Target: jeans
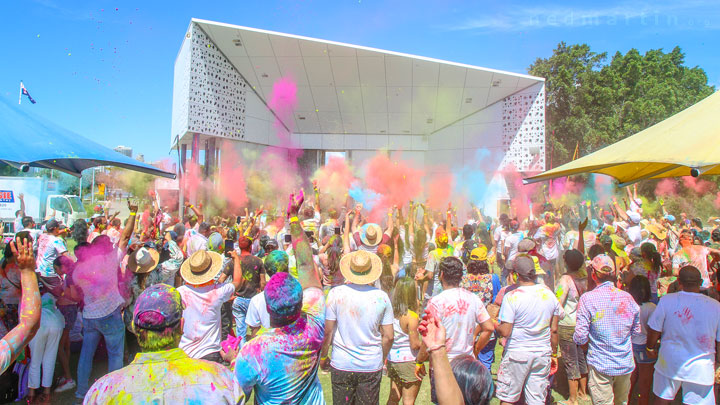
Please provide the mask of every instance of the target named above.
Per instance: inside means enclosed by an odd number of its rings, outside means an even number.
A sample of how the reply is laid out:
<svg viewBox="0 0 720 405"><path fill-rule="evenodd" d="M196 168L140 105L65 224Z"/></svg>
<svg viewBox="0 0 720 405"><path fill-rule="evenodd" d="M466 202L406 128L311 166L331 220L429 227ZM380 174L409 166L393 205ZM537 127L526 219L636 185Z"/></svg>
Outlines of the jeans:
<svg viewBox="0 0 720 405"><path fill-rule="evenodd" d="M249 307L250 299L241 297L236 297L232 305L232 313L236 323L235 327L236 337L241 338L242 340L239 347L242 347L246 340L247 330L247 326L245 322L246 315Z"/></svg>
<svg viewBox="0 0 720 405"><path fill-rule="evenodd" d="M108 353L108 373L122 368L123 364L124 341L125 337L125 327L121 313L121 309L119 306L114 312L102 318L94 319L88 319L83 317L83 340L81 352L78 365L78 387L76 393L76 398L83 398L89 389L89 380L92 369L93 359L101 336L104 337Z"/></svg>

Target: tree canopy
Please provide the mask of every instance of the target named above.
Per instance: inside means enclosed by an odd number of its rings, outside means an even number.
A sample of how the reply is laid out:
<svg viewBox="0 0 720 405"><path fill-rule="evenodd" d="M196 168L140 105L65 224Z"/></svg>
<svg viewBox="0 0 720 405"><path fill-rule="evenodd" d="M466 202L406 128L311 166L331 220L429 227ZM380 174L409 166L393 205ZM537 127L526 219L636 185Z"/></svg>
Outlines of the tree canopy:
<svg viewBox="0 0 720 405"><path fill-rule="evenodd" d="M634 48L623 54L618 52L607 62L607 53L594 53L587 44L568 45L562 41L548 58L539 58L529 67L529 74L546 78L546 121L548 161L555 167L572 160L576 145L582 156L643 130L696 103L714 92L714 86L709 86L705 71L699 67L689 67L685 65L685 55L678 46L667 54L661 49L648 50L644 55Z"/></svg>

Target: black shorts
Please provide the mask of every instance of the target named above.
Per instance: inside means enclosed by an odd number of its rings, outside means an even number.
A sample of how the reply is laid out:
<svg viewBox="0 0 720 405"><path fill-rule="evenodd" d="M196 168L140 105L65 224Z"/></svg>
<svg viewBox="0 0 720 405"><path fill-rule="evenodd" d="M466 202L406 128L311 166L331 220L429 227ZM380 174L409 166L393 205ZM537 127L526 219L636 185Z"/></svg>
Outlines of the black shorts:
<svg viewBox="0 0 720 405"><path fill-rule="evenodd" d="M332 394L334 404L355 404L362 405L379 403L379 397L382 374L382 369L375 372L351 372L339 370L331 368Z"/></svg>

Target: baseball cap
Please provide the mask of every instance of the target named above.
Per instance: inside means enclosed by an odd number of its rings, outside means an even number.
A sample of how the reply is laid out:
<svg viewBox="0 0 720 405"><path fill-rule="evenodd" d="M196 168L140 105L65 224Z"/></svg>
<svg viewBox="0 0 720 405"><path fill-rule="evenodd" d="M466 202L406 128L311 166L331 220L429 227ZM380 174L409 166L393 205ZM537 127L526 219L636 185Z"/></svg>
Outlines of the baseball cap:
<svg viewBox="0 0 720 405"><path fill-rule="evenodd" d="M602 254L597 256L593 259L591 263L593 268L596 273L609 274L614 271L614 263L612 259L608 255Z"/></svg>
<svg viewBox="0 0 720 405"><path fill-rule="evenodd" d="M470 254L470 259L472 260L485 261L487 260L487 249L488 248L483 245L480 246L472 250Z"/></svg>
<svg viewBox="0 0 720 405"><path fill-rule="evenodd" d="M178 324L182 318L183 310L184 310L179 292L174 288L166 284L155 284L145 289L137 298L135 308L133 315L133 323L135 328L148 330L161 331Z"/></svg>
<svg viewBox="0 0 720 405"><path fill-rule="evenodd" d="M534 241L533 240L529 238L525 238L518 243L518 252L528 252L534 249L536 245Z"/></svg>
<svg viewBox="0 0 720 405"><path fill-rule="evenodd" d="M703 283L700 272L696 267L689 265L683 267L679 270L678 277L679 282L684 285L690 284L691 285L699 285Z"/></svg>
<svg viewBox="0 0 720 405"><path fill-rule="evenodd" d="M520 255L515 258L513 265L513 271L519 275L526 277L534 276L536 273L535 268L535 264L532 258L526 255Z"/></svg>

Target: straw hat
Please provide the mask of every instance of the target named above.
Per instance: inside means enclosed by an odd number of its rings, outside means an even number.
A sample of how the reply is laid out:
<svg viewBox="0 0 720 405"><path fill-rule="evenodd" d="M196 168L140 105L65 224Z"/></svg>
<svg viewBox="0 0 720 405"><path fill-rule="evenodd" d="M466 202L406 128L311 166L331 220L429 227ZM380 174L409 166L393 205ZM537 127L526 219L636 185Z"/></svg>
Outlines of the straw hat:
<svg viewBox="0 0 720 405"><path fill-rule="evenodd" d="M217 274L221 271L223 259L220 254L210 251L200 250L192 254L182 265L180 271L181 277L188 283L194 285L198 285L206 283L214 279Z"/></svg>
<svg viewBox="0 0 720 405"><path fill-rule="evenodd" d="M143 273L147 273L154 269L158 264L159 260L159 253L156 249L150 248L143 247L133 252L128 258L128 268L134 273L142 274Z"/></svg>
<svg viewBox="0 0 720 405"><path fill-rule="evenodd" d="M352 283L361 285L370 284L376 281L380 276L382 272L382 261L376 254L366 251L359 250L343 256L340 262L340 270L345 279Z"/></svg>
<svg viewBox="0 0 720 405"><path fill-rule="evenodd" d="M361 229L360 236L362 242L366 245L371 247L380 244L382 240L382 230L380 226L373 223L369 223L364 225Z"/></svg>
<svg viewBox="0 0 720 405"><path fill-rule="evenodd" d="M667 230L663 227L653 223L651 223L646 226L646 229L660 240L663 240L667 238Z"/></svg>

